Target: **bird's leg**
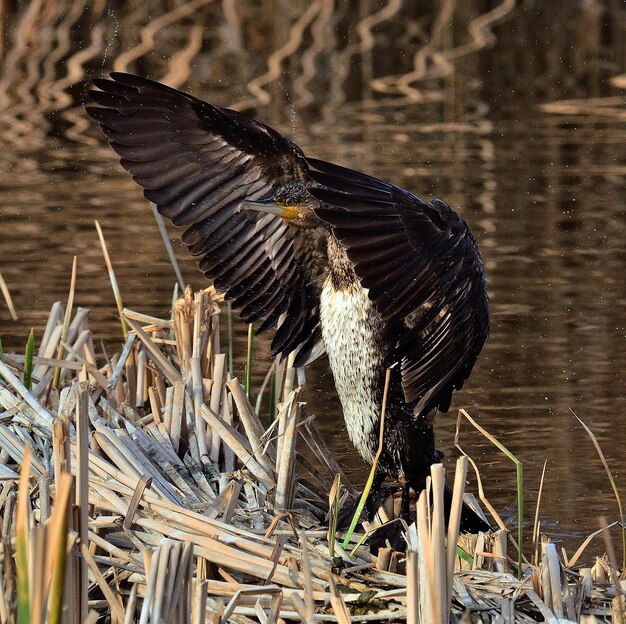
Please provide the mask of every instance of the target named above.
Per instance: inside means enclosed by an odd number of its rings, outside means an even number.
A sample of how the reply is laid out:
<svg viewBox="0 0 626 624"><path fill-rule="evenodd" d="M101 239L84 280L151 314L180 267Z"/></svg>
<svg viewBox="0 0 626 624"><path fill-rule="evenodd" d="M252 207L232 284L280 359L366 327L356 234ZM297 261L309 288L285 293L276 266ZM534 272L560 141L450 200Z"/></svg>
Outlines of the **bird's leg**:
<svg viewBox="0 0 626 624"><path fill-rule="evenodd" d="M368 538L367 542L372 553L376 554L380 548L389 546L396 551L405 551L406 545L403 534L405 525L411 524L410 507L410 491L411 487L409 481L401 476L402 491L401 510L400 518L403 522L398 519L393 520L376 529Z"/></svg>
<svg viewBox="0 0 626 624"><path fill-rule="evenodd" d="M411 511L410 507L411 499L410 494L411 486L410 482L406 479L402 478L401 481L402 487L402 491L401 508L400 517L404 519L410 526L411 523Z"/></svg>

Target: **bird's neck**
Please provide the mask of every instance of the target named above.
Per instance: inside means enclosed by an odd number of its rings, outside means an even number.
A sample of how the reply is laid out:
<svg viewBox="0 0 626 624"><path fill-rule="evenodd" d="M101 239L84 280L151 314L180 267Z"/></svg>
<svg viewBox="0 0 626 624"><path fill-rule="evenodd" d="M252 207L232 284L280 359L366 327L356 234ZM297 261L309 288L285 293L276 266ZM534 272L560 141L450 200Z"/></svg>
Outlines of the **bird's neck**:
<svg viewBox="0 0 626 624"><path fill-rule="evenodd" d="M341 244L332 234L327 240L327 246L328 261L330 272L330 279L335 290L352 290L361 285L344 248Z"/></svg>

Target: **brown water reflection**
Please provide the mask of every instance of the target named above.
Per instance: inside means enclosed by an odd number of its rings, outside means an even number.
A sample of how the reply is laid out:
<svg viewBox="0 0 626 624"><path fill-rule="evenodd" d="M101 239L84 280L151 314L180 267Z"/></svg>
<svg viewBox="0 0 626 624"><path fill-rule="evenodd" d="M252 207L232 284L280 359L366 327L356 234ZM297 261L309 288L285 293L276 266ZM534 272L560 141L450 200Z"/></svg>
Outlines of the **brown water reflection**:
<svg viewBox="0 0 626 624"><path fill-rule="evenodd" d="M40 333L51 303L66 296L72 255L79 255L78 305L90 307L94 332L111 351L121 340L111 293L92 221L97 217L104 229L127 306L150 313L167 314L174 278L149 208L136 187L121 170L80 108L88 79L114 69L128 69L181 86L218 104L235 104L278 126L311 154L379 175L427 197L440 196L461 209L479 240L488 272L493 312L492 334L467 388L455 398L454 407L464 406L524 461L527 510L533 508L543 461L548 461L544 500L544 529L562 536L597 528L597 515L617 516L607 480L590 442L571 414L571 409L593 426L623 492L626 479L625 348L626 258L625 245L626 109L620 85L624 68L624 8L618 2L544 3L437 2L431 5L408 2L209 2L97 3L36 1L3 5L1 17L9 26L1 43L0 104L0 270L10 288L20 320L14 323L0 298L0 334L6 347L21 347L31 325ZM330 375L323 361L308 372L310 409L317 414L331 443L358 482L364 473L343 431ZM514 467L463 424L462 445L478 459L494 506L513 512ZM452 457L453 414L439 418L439 445ZM175 244L187 281L201 287L203 280L180 246ZM256 370L261 377L268 366L267 344L262 342Z"/></svg>

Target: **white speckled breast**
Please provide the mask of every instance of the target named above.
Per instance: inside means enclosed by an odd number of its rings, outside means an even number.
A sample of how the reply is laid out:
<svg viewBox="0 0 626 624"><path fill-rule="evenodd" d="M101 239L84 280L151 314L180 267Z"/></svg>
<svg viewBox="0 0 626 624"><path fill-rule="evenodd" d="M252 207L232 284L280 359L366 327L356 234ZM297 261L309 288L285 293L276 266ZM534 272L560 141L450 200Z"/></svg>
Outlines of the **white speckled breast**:
<svg viewBox="0 0 626 624"><path fill-rule="evenodd" d="M320 316L323 339L343 411L349 437L364 459L372 464L376 451L377 441L372 432L379 419L381 406L376 398L382 394L382 389L377 387L380 382L378 372L385 356L381 349L381 336L383 329L383 323L364 289L357 282L344 289L336 289L329 275L323 286L320 302Z"/></svg>

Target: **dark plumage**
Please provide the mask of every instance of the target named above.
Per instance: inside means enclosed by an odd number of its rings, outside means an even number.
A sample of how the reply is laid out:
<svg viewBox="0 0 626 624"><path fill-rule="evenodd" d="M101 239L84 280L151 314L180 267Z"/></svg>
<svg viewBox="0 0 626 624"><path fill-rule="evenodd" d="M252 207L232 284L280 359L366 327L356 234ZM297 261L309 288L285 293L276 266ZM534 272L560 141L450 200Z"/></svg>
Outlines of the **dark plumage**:
<svg viewBox="0 0 626 624"><path fill-rule="evenodd" d="M453 390L462 388L488 335L489 312L484 271L474 238L464 220L440 199L427 203L391 183L320 160L305 157L299 147L269 127L238 112L217 107L163 85L133 75L113 73L110 80L94 80L99 90L89 94L99 106L86 109L99 124L125 167L162 214L186 229L181 238L192 254L200 257L200 267L238 308L244 321L258 323L259 331L278 325L271 350L284 355L298 348L297 365L313 358L326 347L351 439L365 459L371 463L376 450L385 371L393 363L383 450L376 486L388 475L420 491L431 464L441 458L434 445L432 414L435 409L448 410ZM465 516L466 528L474 528L469 513Z"/></svg>

